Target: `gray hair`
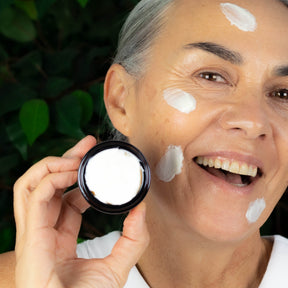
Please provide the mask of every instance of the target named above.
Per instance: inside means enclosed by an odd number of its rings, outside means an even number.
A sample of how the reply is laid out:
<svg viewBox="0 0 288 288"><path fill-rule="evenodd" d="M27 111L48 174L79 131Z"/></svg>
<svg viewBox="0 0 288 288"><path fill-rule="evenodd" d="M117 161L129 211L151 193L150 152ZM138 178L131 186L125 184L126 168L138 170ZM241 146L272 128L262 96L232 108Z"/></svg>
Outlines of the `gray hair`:
<svg viewBox="0 0 288 288"><path fill-rule="evenodd" d="M168 9L175 0L141 0L130 13L125 22L120 32L119 36L117 52L113 62L113 64L119 64L124 67L127 72L138 80L144 73L146 69L147 58L152 45L159 32L164 23L164 18ZM129 142L128 138L113 127L109 138L121 141Z"/></svg>
<svg viewBox="0 0 288 288"><path fill-rule="evenodd" d="M120 32L117 52L113 62L122 65L128 73L137 78L141 77L141 76L145 70L146 60L153 42L161 30L162 26L163 26L167 10L171 7L175 0L141 0L134 8L129 15ZM288 0L278 0L287 6L288 6Z"/></svg>
<svg viewBox="0 0 288 288"><path fill-rule="evenodd" d="M146 58L149 54L150 49L154 40L160 31L164 23L166 12L174 1L175 0L142 0L134 8L129 15L120 33L117 53L114 60L114 63L118 63L124 67L128 73L137 78L141 77L145 68Z"/></svg>
<svg viewBox="0 0 288 288"><path fill-rule="evenodd" d="M146 61L153 43L165 23L165 17L169 8L171 7L175 0L141 0L133 9L126 20L120 32L117 52L115 57L113 63L122 65L128 73L136 78L141 78L146 69L147 61ZM112 134L114 139L122 140L124 141L128 139L114 128ZM278 0L287 6L288 6L288 0Z"/></svg>

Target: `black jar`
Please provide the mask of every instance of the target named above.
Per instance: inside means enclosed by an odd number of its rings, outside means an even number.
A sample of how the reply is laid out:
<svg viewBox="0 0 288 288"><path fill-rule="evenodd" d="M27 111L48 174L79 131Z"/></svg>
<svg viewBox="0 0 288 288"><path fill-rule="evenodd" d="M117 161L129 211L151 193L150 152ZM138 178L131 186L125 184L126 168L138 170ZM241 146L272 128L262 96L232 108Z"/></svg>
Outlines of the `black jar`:
<svg viewBox="0 0 288 288"><path fill-rule="evenodd" d="M142 153L134 146L128 143L120 141L105 141L95 146L90 150L87 153L82 160L78 172L78 185L84 197L93 208L101 212L111 214L119 214L127 212L139 204L145 197L150 187L151 177L150 169L147 161ZM139 187L130 193L133 196L125 195L126 200L122 203L122 201L119 202L121 195L121 190L124 196L125 185L127 185L127 190L134 190L134 186ZM92 190L96 190L91 183L95 181L98 190L102 190L101 185L108 191L92 191ZM140 181L138 186L138 170L137 164L139 160ZM134 166L127 169L127 163L133 163ZM105 192L107 192L107 199L103 200L106 197ZM133 187L130 185L134 180ZM112 200L115 195L115 201ZM95 174L93 168L95 166ZM101 184L97 185L99 181Z"/></svg>

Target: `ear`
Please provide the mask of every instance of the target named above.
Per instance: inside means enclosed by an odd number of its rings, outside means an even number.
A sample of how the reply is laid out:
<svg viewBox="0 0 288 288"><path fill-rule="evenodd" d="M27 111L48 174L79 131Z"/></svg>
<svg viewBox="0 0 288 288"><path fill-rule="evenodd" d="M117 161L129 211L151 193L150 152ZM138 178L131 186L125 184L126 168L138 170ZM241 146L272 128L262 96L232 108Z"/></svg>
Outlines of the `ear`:
<svg viewBox="0 0 288 288"><path fill-rule="evenodd" d="M131 89L135 80L131 75L127 73L125 69L119 64L113 64L108 71L106 75L104 87L104 100L107 112L112 123L114 127L124 135L128 137L130 133L129 116L129 108L134 95L131 95L133 89Z"/></svg>

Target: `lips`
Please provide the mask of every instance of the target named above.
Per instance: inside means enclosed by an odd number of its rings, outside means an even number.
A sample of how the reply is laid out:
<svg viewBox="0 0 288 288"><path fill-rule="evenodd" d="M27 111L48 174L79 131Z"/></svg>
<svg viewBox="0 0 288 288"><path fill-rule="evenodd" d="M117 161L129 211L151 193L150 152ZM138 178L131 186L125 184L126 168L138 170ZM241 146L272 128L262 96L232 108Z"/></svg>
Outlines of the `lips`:
<svg viewBox="0 0 288 288"><path fill-rule="evenodd" d="M262 172L260 168L255 165L240 161L233 160L225 158L221 158L221 159L213 157L209 157L197 156L194 160L200 167L204 169L209 173L227 182L232 185L239 187L245 187L251 184L257 179L262 176Z"/></svg>

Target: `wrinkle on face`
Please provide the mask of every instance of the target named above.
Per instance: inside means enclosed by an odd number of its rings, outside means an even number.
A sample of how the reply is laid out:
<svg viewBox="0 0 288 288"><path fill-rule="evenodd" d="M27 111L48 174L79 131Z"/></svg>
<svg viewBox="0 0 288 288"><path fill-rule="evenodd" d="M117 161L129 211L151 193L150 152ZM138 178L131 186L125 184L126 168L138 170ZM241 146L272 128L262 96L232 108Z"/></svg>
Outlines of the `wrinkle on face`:
<svg viewBox="0 0 288 288"><path fill-rule="evenodd" d="M136 115L139 124L136 130L140 145L147 146L147 150L152 151L151 164L158 169L155 174L160 193L152 194L162 197L163 203L167 201L167 191L172 194L170 205L182 215L184 220L204 233L210 233L214 231L216 236L221 230L234 235L258 226L250 224L261 220L268 215L283 193L283 185L287 183L287 142L288 101L266 95L280 88L286 88L288 83L287 70L287 18L282 10L276 9L277 1L267 1L259 2L250 1L236 2L252 11L257 18L257 30L253 33L247 33L235 26L230 25L220 8L220 1L199 1L207 5L197 5L198 1L182 0L186 5L178 6L174 15L170 18L155 46L149 63L150 70L145 76L144 89L140 95L143 100ZM191 161L197 156L224 150L251 154L255 157L263 160L266 173L255 186L253 194L245 197L225 191L212 183L201 182L202 171ZM197 108L190 114L181 113L163 98L165 89L180 90L192 95L197 101ZM271 126L269 137L252 139L240 132L239 124L252 134L262 117L262 124ZM217 81L211 81L199 76L204 72L211 72L217 74ZM177 154L177 147L185 153L185 160L182 168L181 153ZM215 228L215 215L221 219L219 226ZM226 227L236 227L234 233ZM271 17L270 13L274 18L271 26ZM182 211L189 211L186 216ZM271 7L265 8L268 2ZM223 125L228 123L237 125Z"/></svg>

